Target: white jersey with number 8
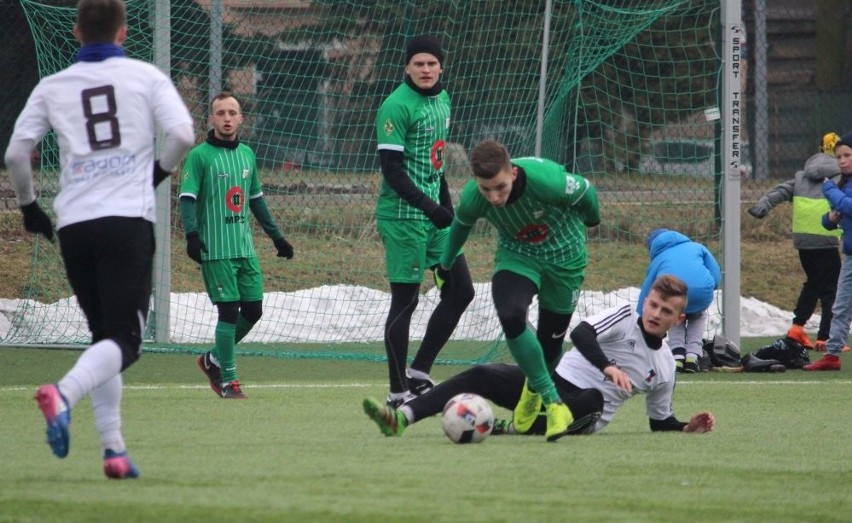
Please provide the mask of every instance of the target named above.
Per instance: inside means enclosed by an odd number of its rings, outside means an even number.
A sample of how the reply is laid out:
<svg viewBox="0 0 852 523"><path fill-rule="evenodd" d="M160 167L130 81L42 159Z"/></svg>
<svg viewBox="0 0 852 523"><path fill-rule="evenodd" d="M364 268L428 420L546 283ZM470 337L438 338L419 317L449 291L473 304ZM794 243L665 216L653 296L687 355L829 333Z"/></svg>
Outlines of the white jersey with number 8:
<svg viewBox="0 0 852 523"><path fill-rule="evenodd" d="M32 92L16 123L12 140L31 140L37 144L51 128L56 132L61 153L60 192L54 202L58 228L75 223L107 216L138 217L155 222L155 193L152 180L155 157L154 139L157 126L164 131L183 125L193 126L192 118L170 79L152 64L125 57L113 57L99 62L79 62L55 74L42 79Z"/></svg>

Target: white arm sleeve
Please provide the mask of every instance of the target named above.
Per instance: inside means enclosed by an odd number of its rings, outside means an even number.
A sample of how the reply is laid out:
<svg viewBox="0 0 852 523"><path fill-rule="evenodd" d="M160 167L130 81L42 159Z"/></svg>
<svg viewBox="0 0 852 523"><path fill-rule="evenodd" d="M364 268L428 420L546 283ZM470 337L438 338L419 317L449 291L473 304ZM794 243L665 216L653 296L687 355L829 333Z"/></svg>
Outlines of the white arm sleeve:
<svg viewBox="0 0 852 523"><path fill-rule="evenodd" d="M195 139L194 128L190 125L179 125L166 131L160 159L160 166L165 170L169 172L173 172L178 164L189 150L194 144Z"/></svg>
<svg viewBox="0 0 852 523"><path fill-rule="evenodd" d="M9 144L5 154L5 162L10 174L11 181L17 198L18 204L21 206L32 203L36 198L34 190L31 163L31 156L35 143L31 140L13 140Z"/></svg>

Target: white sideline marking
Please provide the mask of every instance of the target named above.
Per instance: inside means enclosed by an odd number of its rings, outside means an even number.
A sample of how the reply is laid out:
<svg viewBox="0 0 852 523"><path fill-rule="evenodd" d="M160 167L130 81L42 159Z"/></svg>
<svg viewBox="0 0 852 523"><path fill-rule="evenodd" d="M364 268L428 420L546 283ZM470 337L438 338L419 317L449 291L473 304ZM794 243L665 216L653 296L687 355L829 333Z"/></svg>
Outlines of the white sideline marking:
<svg viewBox="0 0 852 523"><path fill-rule="evenodd" d="M350 383L346 384L334 383L272 383L250 384L249 389L266 389L289 388L297 389L346 388L363 388L384 385L381 383L378 382L374 383ZM130 385L124 384L124 390L176 390L209 389L209 384L194 384L190 385L182 384L166 384L158 385L132 384ZM38 386L6 386L0 388L0 392L10 392L31 390L35 390Z"/></svg>
<svg viewBox="0 0 852 523"><path fill-rule="evenodd" d="M249 384L248 387L252 389L258 389L267 388L271 389L282 388L298 388L302 389L319 388L362 388L376 385L378 384L352 383L346 384L324 383L302 383L298 384L274 383L263 383L259 384ZM162 385L147 385L142 384L138 385L125 385L124 389L135 390L183 389L205 389L209 388L209 384L199 385L170 384Z"/></svg>
<svg viewBox="0 0 852 523"><path fill-rule="evenodd" d="M852 385L852 380L810 381L780 380L767 381L678 381L677 386L704 385L722 385L727 387L740 385L753 386L780 385ZM386 386L386 383L374 382L376 383L271 383L251 384L249 389L322 389L345 388L362 388ZM189 385L179 384L147 385L142 384L138 385L124 385L124 390L188 390L201 389L205 390L209 388L209 384L195 384ZM0 392L14 392L35 390L38 386L5 386L0 388Z"/></svg>
<svg viewBox="0 0 852 523"><path fill-rule="evenodd" d="M676 386L689 385L723 385L727 386L744 385L797 385L801 384L806 385L824 385L833 384L848 385L852 384L851 380L836 381L832 380L820 381L775 380L774 380L772 381L738 381L734 382L718 381L704 382L706 381L678 381Z"/></svg>

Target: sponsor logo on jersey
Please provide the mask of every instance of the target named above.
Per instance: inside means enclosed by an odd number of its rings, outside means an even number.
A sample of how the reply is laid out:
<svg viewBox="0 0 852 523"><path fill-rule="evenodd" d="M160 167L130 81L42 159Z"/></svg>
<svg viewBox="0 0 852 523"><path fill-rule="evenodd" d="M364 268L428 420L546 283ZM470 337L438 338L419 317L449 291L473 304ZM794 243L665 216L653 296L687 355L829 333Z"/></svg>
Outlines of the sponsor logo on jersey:
<svg viewBox="0 0 852 523"><path fill-rule="evenodd" d="M515 238L517 240L526 243L537 244L545 241L549 236L549 228L547 224L532 224L526 226L516 233Z"/></svg>
<svg viewBox="0 0 852 523"><path fill-rule="evenodd" d="M249 172L250 172L248 168L244 168L242 172L242 178L245 179L249 176Z"/></svg>
<svg viewBox="0 0 852 523"><path fill-rule="evenodd" d="M131 174L135 168L136 164L136 155L114 155L100 158L74 162L71 166L72 178L72 182L81 182L104 176L120 176Z"/></svg>
<svg viewBox="0 0 852 523"><path fill-rule="evenodd" d="M446 143L444 140L436 140L433 144L431 150L430 156L430 160L432 165L435 170L440 170L443 166L444 154Z"/></svg>
<svg viewBox="0 0 852 523"><path fill-rule="evenodd" d="M655 376L656 378L656 373L654 369L650 369L647 374L645 378L645 383L650 383Z"/></svg>
<svg viewBox="0 0 852 523"><path fill-rule="evenodd" d="M224 218L224 222L226 225L237 224L242 224L247 222L246 217L242 215L235 215L231 216L227 216Z"/></svg>
<svg viewBox="0 0 852 523"><path fill-rule="evenodd" d="M234 186L226 192L226 200L225 202L228 209L237 214L241 213L243 209L245 201L244 194L242 188L238 186Z"/></svg>
<svg viewBox="0 0 852 523"><path fill-rule="evenodd" d="M539 219L544 215L545 211L543 210L535 210L537 211L533 211L533 216L535 219Z"/></svg>
<svg viewBox="0 0 852 523"><path fill-rule="evenodd" d="M218 176L216 177L221 178L227 178L229 176L228 173L222 172L216 175Z"/></svg>
<svg viewBox="0 0 852 523"><path fill-rule="evenodd" d="M434 132L435 128L433 127L428 127L425 129L425 133L430 134Z"/></svg>

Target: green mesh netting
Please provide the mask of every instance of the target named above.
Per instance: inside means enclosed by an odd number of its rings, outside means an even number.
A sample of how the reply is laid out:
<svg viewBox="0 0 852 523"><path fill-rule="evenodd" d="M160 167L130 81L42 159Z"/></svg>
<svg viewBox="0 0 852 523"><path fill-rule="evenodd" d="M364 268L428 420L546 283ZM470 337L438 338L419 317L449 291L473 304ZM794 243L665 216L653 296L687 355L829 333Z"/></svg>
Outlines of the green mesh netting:
<svg viewBox="0 0 852 523"><path fill-rule="evenodd" d="M276 259L269 240L258 231L256 241L265 275L264 317L247 339L242 351L293 357L383 359L382 331L389 300L383 268L383 254L372 216L380 177L374 132L375 113L382 100L402 80L405 42L421 32L440 36L446 50L443 81L453 101L448 179L455 194L467 180L466 151L483 138L498 138L515 157L535 154L538 141L543 154L590 178L600 190L603 224L590 232L592 258L587 281L594 281L594 273L618 270L625 274L623 287L583 292L574 323L596 309L636 298L648 258L642 242L647 231L659 227L674 228L719 249L717 128L704 112L718 105L718 1L657 0L553 1L548 30L546 80L541 100L542 48L545 38L545 1L251 1L128 1L129 56L154 62L154 44L168 44L170 73L196 119L199 141L206 130L207 101L221 89L231 90L241 99L246 119L240 138L255 149L269 206L297 253L291 262ZM21 301L4 344L85 345L89 333L68 287L57 247L37 240L26 300ZM171 287L155 290L171 294L171 326L167 343L148 343L147 349L190 350L212 342L216 315L204 292L197 266L186 257L177 204L172 205L172 238L157 238L160 248L170 245L172 257ZM478 226L466 248L478 294L442 355L443 361L477 361L506 358L488 288L495 239L488 225ZM37 45L41 75L51 74L71 64L77 46L70 31L75 15L69 3L22 1ZM58 187L56 140L49 136L41 145L40 198L47 209ZM438 297L427 281L412 326L412 354ZM620 254L594 263L598 245ZM714 330L721 321L717 310L708 327ZM539 107L543 108L541 135L537 130Z"/></svg>

